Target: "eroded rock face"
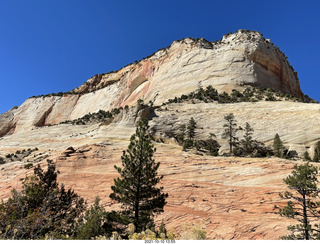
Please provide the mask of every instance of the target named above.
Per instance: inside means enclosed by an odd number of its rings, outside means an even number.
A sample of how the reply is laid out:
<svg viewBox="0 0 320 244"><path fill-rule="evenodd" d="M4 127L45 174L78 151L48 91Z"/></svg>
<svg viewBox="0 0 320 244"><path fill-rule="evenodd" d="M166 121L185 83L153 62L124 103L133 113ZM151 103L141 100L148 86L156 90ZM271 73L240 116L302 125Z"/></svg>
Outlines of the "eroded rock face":
<svg viewBox="0 0 320 244"><path fill-rule="evenodd" d="M161 185L169 195L164 213L156 217L156 224L160 224L163 219L168 229L175 228L177 234L183 234L183 225L187 223L196 223L206 228L208 239L277 239L286 233L286 227L296 222L281 217L275 212L286 203L280 199L279 193L287 190L283 180L292 170L295 163L304 163L300 161L292 161L274 158L252 158L214 157L185 152L176 143L168 144L155 142L156 151L155 160L160 163L159 174L164 175ZM101 198L101 202L107 210L117 210L121 207L114 203L109 197L114 178L119 176L113 165L121 166L121 154L128 147L130 137L135 131L134 121L127 121L127 117L124 113L118 120L104 127L98 124L86 125L74 125L66 124L35 129L0 138L0 156L4 157L8 153L13 153L17 150L37 147L39 149L21 161L12 162L0 165L0 199L6 200L10 195L13 188L21 189L21 179L33 172L24 168L27 163L32 162L36 165L39 157L41 165L46 166L46 159L52 159L60 172L58 181L85 198L90 206L97 195ZM227 144L220 140L224 121L223 116L230 112L234 113L239 125L249 122L255 130L254 138L265 141L272 140L273 134L278 132L286 145L293 149L313 145L319 132L316 116L319 112L319 104L309 104L290 102L259 102L254 103L220 104L175 104L165 105L169 109L155 110L156 116L149 122L151 130L155 130L159 139L165 139L165 132L174 132L179 125L188 121L191 114L198 123L197 137L206 139L210 132L214 132L223 146Z"/></svg>
<svg viewBox="0 0 320 244"><path fill-rule="evenodd" d="M60 96L30 98L18 108L6 114L0 115L0 136L34 129L36 127L51 124L57 124L63 121L76 119L93 112L100 110L110 110L116 107L135 104L138 99L142 99L146 102L152 101L155 105L159 105L171 98L178 97L183 94L187 94L197 89L200 84L204 87L211 85L219 91L225 91L229 92L233 89L241 90L248 85L257 87L272 88L302 98L302 94L297 76L284 54L258 32L238 30L238 32L223 37L221 41L212 43L203 39L197 40L187 38L180 41L174 41L169 48L160 50L149 57L123 68L118 71L94 76L81 86L73 90L74 94L67 94Z"/></svg>
<svg viewBox="0 0 320 244"><path fill-rule="evenodd" d="M200 156L181 151L181 148L174 145L164 144L156 144L155 160L160 163L159 174L165 176L160 184L169 195L164 211L165 212L155 218L158 226L163 220L168 230L175 229L175 233L183 235L183 225L192 223L202 226L207 230L207 239L221 239L225 240L236 239L275 240L286 234L286 226L295 222L282 217L275 213L286 203L280 199L279 194L287 189L282 179L288 175L297 161L282 160L273 158L269 159L221 157ZM57 163L57 168L60 172L58 179L59 183L65 185L66 189L71 188L78 194L86 199L89 205L93 204L95 197L99 196L103 205L108 210L120 210L120 205L112 201L109 197L114 180L119 175L114 168L114 164L121 167L121 160L122 150L126 148L130 141L114 139L109 137L104 140L100 138L100 143L84 145L73 150L51 151L50 159ZM13 188L21 189L21 179L32 173L33 169L25 170L23 162L15 162L1 166L0 183L0 199L5 199L9 197ZM45 159L41 164L45 168Z"/></svg>
<svg viewBox="0 0 320 244"><path fill-rule="evenodd" d="M275 135L277 132L288 149L296 151L301 158L306 150L313 156L316 142L319 140L320 129L318 120L320 104L303 103L283 101L271 102L264 101L255 103L249 102L245 102L233 104L203 103L194 104L190 103L172 103L155 110L156 115L150 122L151 131L155 139L167 143L177 143L172 139L173 135L177 135L182 124L187 124L192 116L197 123L196 138L204 140L209 138L210 133L214 133L222 146L220 149L220 153L229 151L227 141L221 139L225 128L223 127L226 122L224 118L228 114L233 113L238 125L244 128L247 121L254 130L253 137L255 139L272 146ZM241 140L243 136L243 131L238 131L237 135Z"/></svg>
<svg viewBox="0 0 320 244"><path fill-rule="evenodd" d="M240 90L247 86L268 87L288 93L297 97L302 97L297 76L282 53L258 33L240 31L224 37L221 41L214 43L203 40L186 39L174 42L168 49L164 49L141 61L127 66L119 71L95 76L78 88L74 89L75 94L67 94L60 96L30 98L18 108L14 108L0 116L0 157L18 150L32 148L40 148L21 160L0 165L0 199L8 199L13 188L21 188L21 179L32 173L32 169L27 170L23 166L30 162L46 165L46 159L52 159L56 164L60 172L58 180L68 188L71 187L91 204L98 195L107 210L120 208L109 197L114 178L119 176L113 165L121 166L121 154L128 147L130 136L134 133L136 119L140 116L149 118L150 129L156 141L155 160L161 164L158 172L164 176L161 184L169 195L164 213L156 218L156 225L164 221L168 229L176 227L176 233L182 234L183 223L198 223L206 227L208 239L276 239L285 234L287 225L295 223L274 213L284 204L278 193L287 189L282 180L291 172L294 164L303 162L285 160L274 158L250 158L214 157L183 152L172 136L176 133L180 125L188 122L193 116L198 125L196 139L207 139L210 133L216 134L223 151L227 146L226 141L221 140L225 115L232 112L241 127L247 122L254 128L254 139L270 144L276 132L290 150L296 150L301 155L307 150L311 155L320 133L318 123L320 104L308 104L285 101L229 104L207 103L191 103L169 104L156 109L145 108L140 110L133 107L124 109L110 121L100 124L78 125L64 124L52 126L45 126L81 117L85 114L127 105L132 106L139 99L159 105L171 98L194 91L199 85L206 86L211 85L220 91Z"/></svg>

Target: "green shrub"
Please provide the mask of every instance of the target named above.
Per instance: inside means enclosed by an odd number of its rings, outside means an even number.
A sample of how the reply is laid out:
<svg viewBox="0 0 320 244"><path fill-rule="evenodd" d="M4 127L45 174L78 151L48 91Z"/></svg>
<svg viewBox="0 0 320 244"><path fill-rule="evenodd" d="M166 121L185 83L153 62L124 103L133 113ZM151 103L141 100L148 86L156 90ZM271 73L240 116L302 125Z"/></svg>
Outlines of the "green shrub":
<svg viewBox="0 0 320 244"><path fill-rule="evenodd" d="M108 232L108 221L106 217L107 213L104 208L100 205L100 201L99 197L96 197L94 204L91 208L86 211L84 216L81 220L80 224L77 230L77 232L76 239L87 240L93 239L97 236L106 236Z"/></svg>
<svg viewBox="0 0 320 244"><path fill-rule="evenodd" d="M4 239L35 239L46 238L48 235L53 238L58 239L66 238L66 236L73 237L77 224L76 220L80 218L85 207L84 200L80 197L71 189L66 190L64 186L57 183L57 173L55 165L52 161L48 161L48 169L44 172L39 165L34 168L34 174L26 177L23 181L22 191L13 190L12 195L7 201L0 204L0 237Z"/></svg>
<svg viewBox="0 0 320 244"><path fill-rule="evenodd" d="M185 151L187 149L192 148L194 144L193 141L194 140L190 140L188 139L184 141L183 144L183 151Z"/></svg>
<svg viewBox="0 0 320 244"><path fill-rule="evenodd" d="M33 163L28 163L25 165L24 166L25 169L29 169L33 167Z"/></svg>
<svg viewBox="0 0 320 244"><path fill-rule="evenodd" d="M189 224L185 224L182 226L182 230L181 232L179 237L178 235L178 239L187 240L204 240L206 239L206 235L207 233L205 224L191 223L187 223Z"/></svg>

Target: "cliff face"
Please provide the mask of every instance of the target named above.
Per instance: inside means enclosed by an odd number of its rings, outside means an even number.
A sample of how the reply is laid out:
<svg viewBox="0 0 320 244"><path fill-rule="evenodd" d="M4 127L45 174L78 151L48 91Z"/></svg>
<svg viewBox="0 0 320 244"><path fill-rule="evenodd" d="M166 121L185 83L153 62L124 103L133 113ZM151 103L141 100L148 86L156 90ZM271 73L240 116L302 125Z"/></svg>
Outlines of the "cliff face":
<svg viewBox="0 0 320 244"><path fill-rule="evenodd" d="M161 50L139 62L127 66L118 71L94 76L71 93L60 96L31 97L20 106L0 115L0 157L20 151L35 148L39 149L22 159L15 157L1 166L0 183L0 199L8 199L13 188L21 189L21 179L34 170L23 167L28 163L46 165L46 159L55 161L60 172L58 181L71 188L91 204L98 195L107 210L118 210L119 206L113 203L109 197L114 179L119 176L115 170L114 165L120 166L122 151L128 147L130 137L135 131L135 119L142 115L150 115L150 129L156 147L155 160L160 163L159 174L164 176L161 185L169 195L164 213L156 217L156 225L164 221L169 230L174 227L178 233L183 233L184 223L198 223L206 227L208 239L277 239L286 233L287 225L295 223L274 213L286 203L280 199L279 193L288 190L282 179L291 173L294 164L304 162L272 158L251 158L215 157L183 151L172 136L185 124L193 117L197 123L196 139L207 139L210 133L214 133L221 145L220 154L228 150L228 142L222 138L225 114L233 113L239 126L244 127L247 121L254 129L254 138L268 145L272 144L274 135L278 132L288 150L296 150L300 157L306 150L313 157L314 147L319 138L319 104L298 103L291 101L268 101L229 103L205 102L191 102L171 103L152 109L133 106L139 99L159 105L168 100L196 90L200 85L204 87L211 85L220 92L224 91L229 92L233 89L241 90L248 86L271 88L302 98L302 94L297 76L282 52L257 32L240 31L223 37L221 41L213 43L203 40L186 39L174 42L169 48ZM63 124L52 126L45 126L79 118L86 114L96 112L101 109L107 110L126 105L133 107L121 110L110 123L95 123L84 125ZM239 131L237 135L240 139L244 133ZM64 150L72 146L76 150Z"/></svg>
<svg viewBox="0 0 320 244"><path fill-rule="evenodd" d="M297 76L282 52L257 32L240 30L236 33L225 36L219 41L212 43L203 39L197 40L187 38L180 41L174 41L169 48L160 50L151 56L131 65L126 66L118 71L100 75L91 78L81 86L73 90L74 94L67 94L60 96L30 98L17 109L13 109L4 114L0 115L0 136L31 130L37 127L50 124L56 124L66 120L71 120L81 117L90 112L96 112L101 109L110 110L116 107L135 104L138 99L142 99L146 102L153 101L155 105L159 105L171 98L192 92L200 85L204 87L211 85L219 91L225 91L229 92L233 89L241 90L246 86L252 86L268 88L279 90L297 97L303 97Z"/></svg>

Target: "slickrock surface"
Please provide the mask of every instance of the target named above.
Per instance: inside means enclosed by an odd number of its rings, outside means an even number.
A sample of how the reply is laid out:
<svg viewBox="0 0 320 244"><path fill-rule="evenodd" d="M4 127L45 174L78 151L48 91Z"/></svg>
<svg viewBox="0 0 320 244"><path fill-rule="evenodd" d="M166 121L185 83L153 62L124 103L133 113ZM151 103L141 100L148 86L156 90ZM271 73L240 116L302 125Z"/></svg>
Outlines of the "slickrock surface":
<svg viewBox="0 0 320 244"><path fill-rule="evenodd" d="M301 158L306 150L313 156L315 143L320 139L320 104L310 104L284 101L268 102L263 101L255 103L247 102L232 104L204 103L195 104L175 103L164 106L154 111L156 116L150 122L151 130L154 131L154 136L160 141L164 141L169 143L173 143L169 136L178 132L180 125L187 124L192 116L197 123L196 137L200 139L208 139L210 133L214 133L217 137L217 139L222 146L221 152L229 149L225 140L221 140L221 136L224 130L223 126L226 122L223 117L232 112L239 125L244 128L247 121L254 130L253 138L268 144L272 144L275 134L278 133L285 145L290 150L296 150ZM239 130L238 135L241 140L242 135Z"/></svg>
<svg viewBox="0 0 320 244"><path fill-rule="evenodd" d="M170 194L165 207L165 212L156 218L158 225L163 219L169 229L175 228L177 233L181 232L185 223L195 223L206 227L208 239L277 239L286 232L286 226L291 222L275 213L283 203L280 199L278 193L287 189L281 179L290 173L295 162L280 159L232 158L203 156L182 152L180 147L166 144L156 144L157 152L155 156L156 160L162 162L158 172L165 176L160 184L164 186L164 191ZM51 156L56 161L60 172L59 182L71 187L91 204L98 194L107 210L119 209L118 204L113 204L109 197L114 178L119 176L112 166L121 164L120 157L127 141L116 140L109 144L93 144L76 148L74 152L69 149ZM26 172L21 163L2 165L2 173L0 177L1 187L0 191L2 199L7 196L12 188L19 188L21 179ZM31 169L26 173L32 173Z"/></svg>
<svg viewBox="0 0 320 244"><path fill-rule="evenodd" d="M313 157L315 144L319 140L320 130L320 105L285 101L277 101L271 102L261 101L256 103L248 102L234 103L230 104L206 103L200 103L196 104L188 103L174 103L163 106L155 110L149 123L151 132L154 137L157 141L176 144L176 140L172 137L178 133L180 125L187 124L190 118L193 117L197 123L196 137L199 139L208 139L210 133L214 133L221 146L220 153L226 152L228 149L227 140L220 139L224 130L223 126L226 122L223 117L232 112L237 120L238 126L244 128L247 121L254 130L253 138L263 142L269 145L273 143L273 138L277 132L289 150L295 150L301 158L306 150ZM67 125L63 124L54 126L38 127L30 131L27 131L0 138L0 154L3 147L15 151L22 148L28 148L32 145L48 149L58 150L62 150L70 146L79 146L91 143L100 142L104 137L121 138L128 139L130 134L134 132L136 113L135 107L129 110L121 112L117 117L109 126L89 125ZM237 135L241 139L243 132L239 131Z"/></svg>
<svg viewBox="0 0 320 244"><path fill-rule="evenodd" d="M178 97L196 90L200 84L204 87L211 85L219 91L225 91L229 92L233 89L241 90L248 85L257 87L272 88L302 98L302 94L296 72L288 62L286 56L276 47L259 33L254 31L240 31L223 37L219 42L209 42L203 39L197 40L188 38L173 42L169 48L161 50L137 63L129 65L116 72L112 72L95 76L73 91L79 94L67 94L60 96L29 98L19 107L11 110L0 116L0 136L31 130L37 126L42 126L52 124L57 124L63 121L76 119L89 113L96 112L101 109L107 111L119 106L134 105L138 99L142 99L146 102L153 101L155 105L159 105L171 98Z"/></svg>
<svg viewBox="0 0 320 244"><path fill-rule="evenodd" d="M8 199L13 188L20 189L22 179L33 170L23 168L28 162L46 164L46 159L55 160L60 171L59 182L71 187L91 204L98 194L107 209L118 209L119 205L112 203L109 197L114 178L118 176L113 165L121 166L121 152L127 148L130 136L135 132L135 123L141 114L148 115L151 133L154 137L157 150L155 157L161 164L159 171L165 177L161 183L169 194L168 203L165 207L165 212L156 218L157 224L163 219L169 229L174 227L177 233L182 233L184 223L197 223L206 227L208 239L277 239L286 233L286 227L290 221L275 214L283 203L277 194L287 189L282 179L292 171L295 162L273 158L249 158L215 157L195 154L191 152L182 152L181 148L173 138L181 124L186 124L192 116L198 124L196 139L207 139L210 133L214 133L222 146L221 153L227 149L227 142L221 139L225 115L233 113L239 125L243 127L247 121L254 129L254 138L269 145L277 132L289 150L296 150L300 157L306 151L313 155L314 145L320 138L319 104L307 104L287 101L225 104L188 102L161 106L153 111L148 109L138 111L134 106L139 99L159 105L171 98L178 97L196 90L200 85L204 87L211 85L219 91L241 90L247 86L270 88L302 98L302 94L297 76L284 54L268 40L264 39L260 33L240 30L236 33L224 36L221 41L212 43L203 39L197 40L188 38L174 42L170 47L158 51L149 57L114 72L94 76L81 86L73 90L73 94L30 98L18 108L14 108L0 116L0 156L4 157L19 150L28 149L30 153L20 161L11 162L0 165L0 199ZM53 125L68 120L73 120L101 109L107 111L125 105L131 107L122 110L110 124L73 125L69 124Z"/></svg>
<svg viewBox="0 0 320 244"><path fill-rule="evenodd" d="M291 222L275 213L282 204L277 193L287 190L282 179L291 172L295 162L273 158L268 159L220 157L203 156L181 151L181 146L171 144L155 143L157 150L154 158L161 163L159 173L165 176L161 183L164 187L164 191L170 193L164 213L156 218L158 225L163 219L169 229L175 228L177 233L181 233L185 223L197 223L206 227L208 239L277 239L286 232L286 226ZM109 197L114 178L118 176L113 166L116 165L121 166L121 160L122 150L126 149L129 143L129 137L134 131L135 127L111 126L81 126L63 125L41 128L37 130L5 137L0 141L1 147L0 153L3 155L8 152L13 152L18 149L39 147L39 151L35 151L21 162L12 162L0 166L0 199L8 198L12 189L21 187L21 180L27 174L32 173L32 169L27 170L23 167L26 163L40 157L45 156L41 163L46 166L45 159L52 159L56 162L60 173L59 182L71 187L91 204L98 194L107 210L118 209L119 205L112 203ZM38 135L43 134L43 139ZM50 149L50 145L56 146Z"/></svg>

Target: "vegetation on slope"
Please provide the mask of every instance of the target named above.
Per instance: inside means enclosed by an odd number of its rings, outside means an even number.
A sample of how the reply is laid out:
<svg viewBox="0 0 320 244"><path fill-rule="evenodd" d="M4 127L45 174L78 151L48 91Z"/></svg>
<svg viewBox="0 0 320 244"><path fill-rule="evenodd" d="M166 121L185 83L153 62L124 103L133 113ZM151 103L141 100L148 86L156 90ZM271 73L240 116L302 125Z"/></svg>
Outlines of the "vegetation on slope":
<svg viewBox="0 0 320 244"><path fill-rule="evenodd" d="M110 197L124 206L123 210L119 211L106 212L97 199L92 207L86 210L87 206L83 199L71 189L65 189L64 185L60 186L57 180L58 171L53 161L48 160L47 172L43 170L39 165L34 168L34 174L23 179L22 191L13 190L12 195L8 200L0 204L0 239L101 239L105 238L114 239L164 238L168 238L168 234L163 223L156 231L153 220L154 214L162 212L168 195L162 192L163 188L156 186L163 177L156 174L160 163L155 163L153 156L155 149L151 143L148 133L148 123L146 119L140 121L135 134L131 138L131 142L127 150L122 156L123 168L116 168L122 178L115 179L115 184L112 188L113 192ZM134 224L134 229L128 224ZM171 233L170 238L174 237Z"/></svg>
<svg viewBox="0 0 320 244"><path fill-rule="evenodd" d="M60 124L64 124L83 125L98 123L101 123L107 121L111 122L113 120L114 116L120 113L123 108L121 107L119 108L115 108L110 111L112 112L100 110L98 112L94 113L89 113L80 118L70 121L71 120L61 122Z"/></svg>
<svg viewBox="0 0 320 244"><path fill-rule="evenodd" d="M275 91L269 88L255 88L247 87L241 92L235 89L229 94L225 92L220 93L210 85L204 88L200 86L197 90L186 95L181 95L179 98L177 97L168 100L168 102L161 104L164 105L174 103L179 103L186 102L197 103L201 102L210 103L212 102L225 103L254 102L263 101L289 101L311 103L318 103L316 100L309 98L306 94L304 99L297 98L289 94L285 94L279 91Z"/></svg>

